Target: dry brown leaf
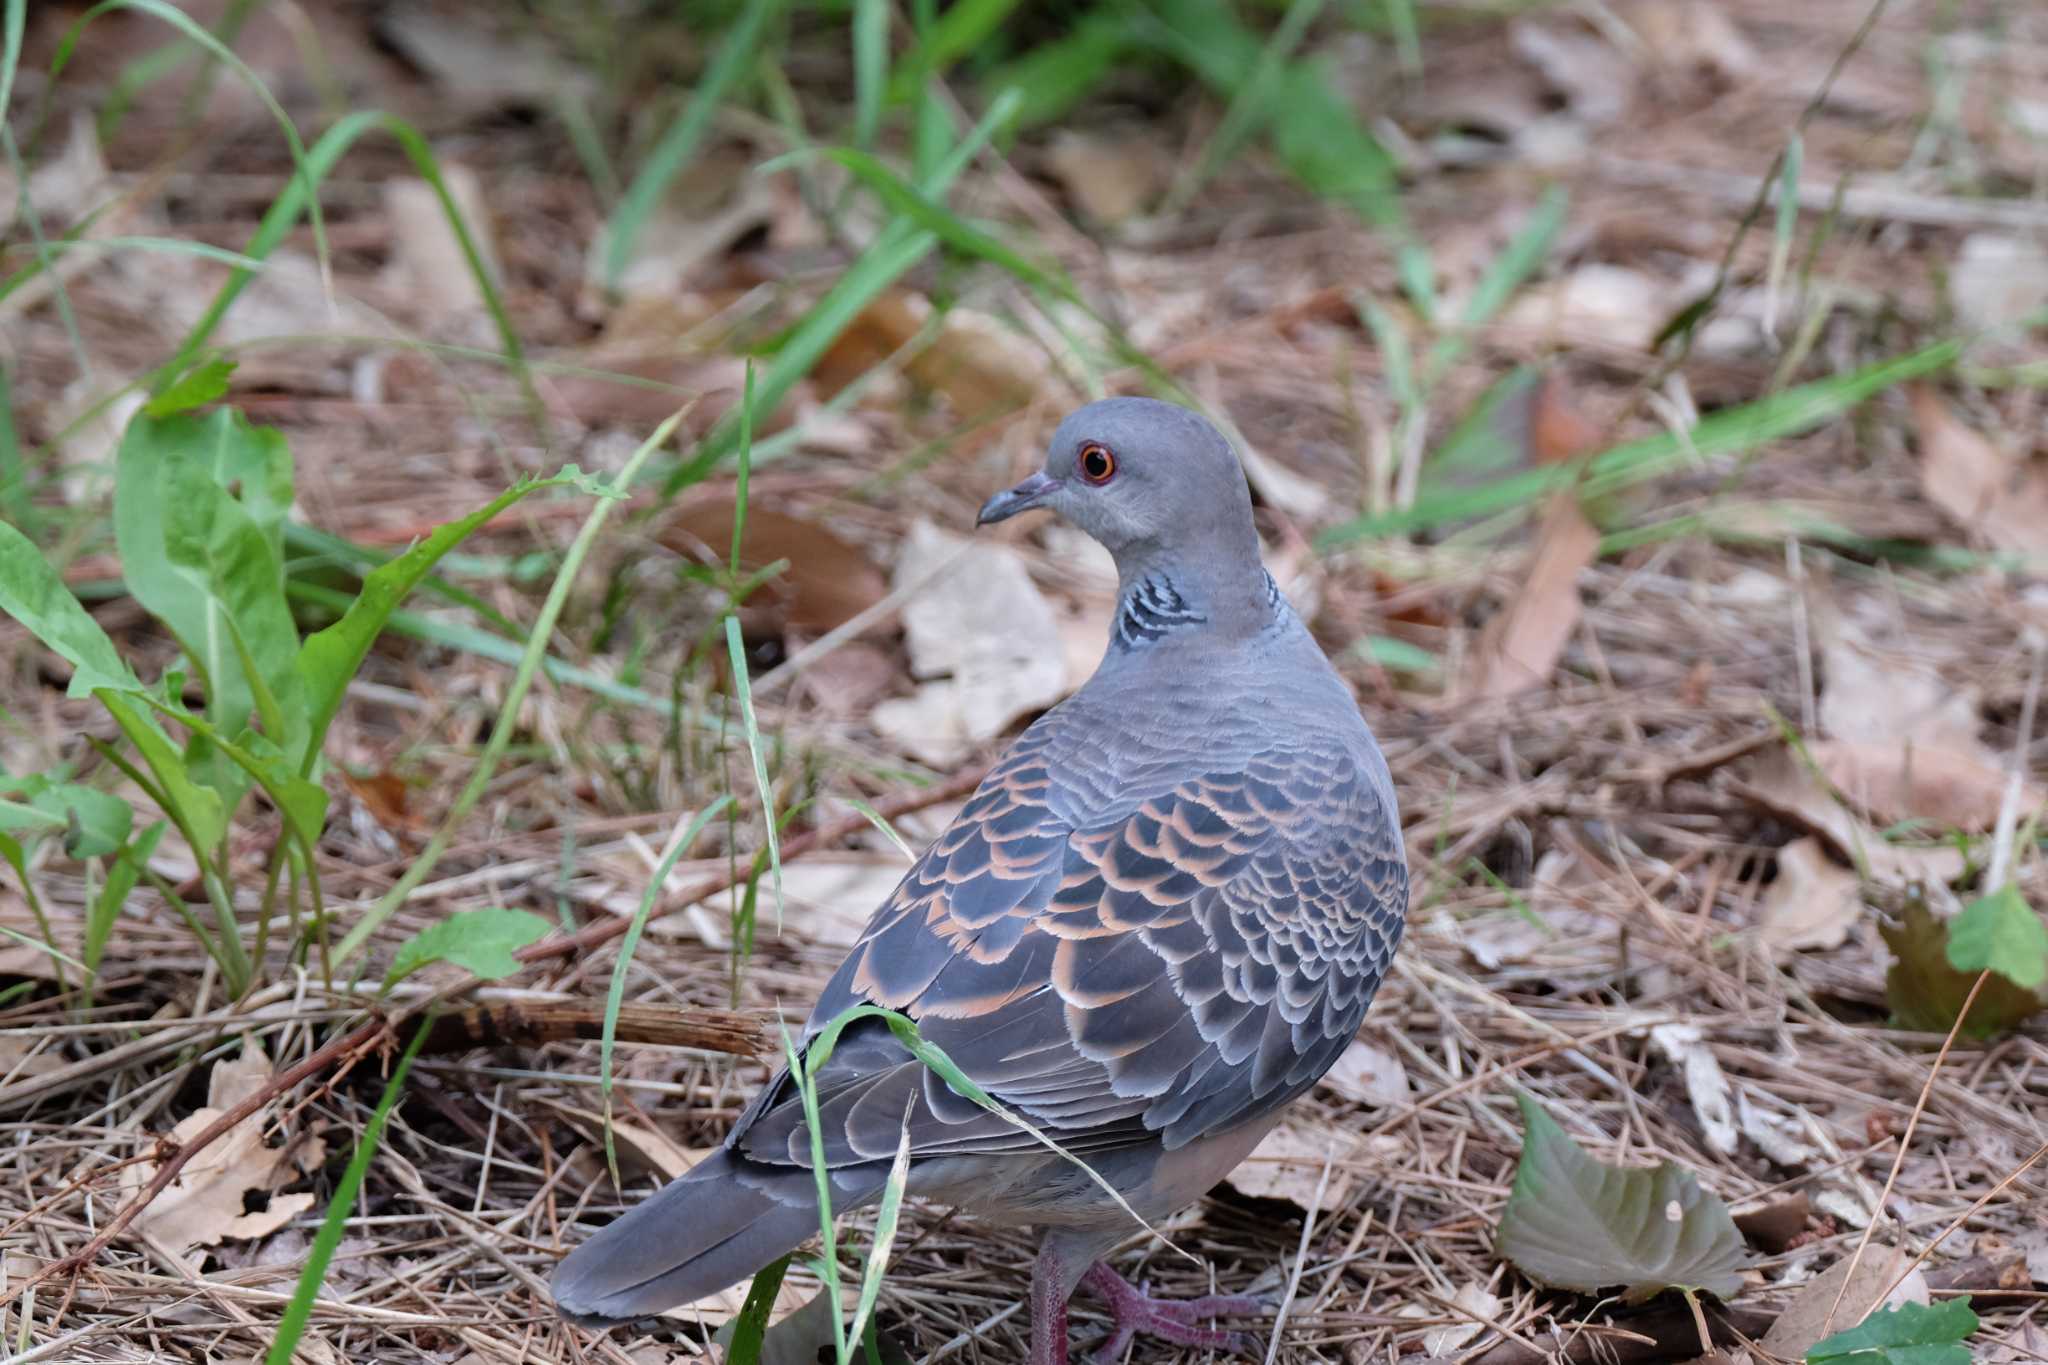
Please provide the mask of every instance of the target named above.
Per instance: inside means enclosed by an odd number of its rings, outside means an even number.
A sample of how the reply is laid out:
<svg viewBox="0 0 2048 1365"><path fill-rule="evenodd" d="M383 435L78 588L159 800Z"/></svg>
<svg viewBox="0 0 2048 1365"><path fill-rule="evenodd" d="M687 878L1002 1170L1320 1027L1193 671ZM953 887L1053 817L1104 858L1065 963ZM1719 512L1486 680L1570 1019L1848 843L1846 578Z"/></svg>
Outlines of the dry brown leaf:
<svg viewBox="0 0 2048 1365"><path fill-rule="evenodd" d="M749 507L741 539L740 565L749 572L786 559L784 571L758 588L743 607L740 615L749 638L790 633L816 638L876 605L888 593L884 577L863 550L812 520L757 505ZM656 535L664 545L702 565L730 563L734 507L723 500L690 505L668 520Z"/></svg>
<svg viewBox="0 0 2048 1365"><path fill-rule="evenodd" d="M961 420L983 418L1025 405L1035 397L1046 380L1047 364L1043 355L994 317L956 306L937 322L935 335L901 363L914 382L945 396ZM812 373L822 393L831 395L897 353L932 323L933 307L925 297L906 289L885 293L858 316L830 347Z"/></svg>
<svg viewBox="0 0 2048 1365"><path fill-rule="evenodd" d="M783 867L784 927L812 943L841 948L853 946L874 911L902 879L907 865L899 853L873 858L812 857ZM771 894L764 882L757 912L757 937L774 934Z"/></svg>
<svg viewBox="0 0 2048 1365"><path fill-rule="evenodd" d="M138 1215L133 1226L179 1254L200 1246L214 1246L227 1239L246 1240L268 1235L314 1205L312 1193L277 1194L279 1187L298 1177L288 1147L266 1145L266 1131L277 1112L268 1106L233 1127L227 1134L192 1157L164 1192ZM187 1144L231 1107L259 1091L272 1075L269 1061L258 1048L250 1047L242 1056L217 1062L209 1078L209 1104L180 1121L169 1134L172 1143ZM122 1170L123 1189L130 1194L140 1190L154 1175L156 1163L130 1165ZM250 1196L268 1196L265 1208L244 1212Z"/></svg>
<svg viewBox="0 0 2048 1365"><path fill-rule="evenodd" d="M1965 330L1980 331L2018 324L2048 306L2048 250L2031 238L1992 232L1977 232L1964 239L1948 271L1948 293L1960 323Z"/></svg>
<svg viewBox="0 0 2048 1365"><path fill-rule="evenodd" d="M1624 17L1642 41L1651 59L1669 75L1708 74L1722 84L1734 84L1751 74L1758 65L1758 52L1716 0L1642 0L1623 11Z"/></svg>
<svg viewBox="0 0 2048 1365"><path fill-rule="evenodd" d="M1650 1031L1651 1043L1682 1071L1693 1110L1711 1149L1724 1154L1734 1153L1739 1141L1729 1081L1697 1024L1667 1023L1654 1026Z"/></svg>
<svg viewBox="0 0 2048 1365"><path fill-rule="evenodd" d="M694 1149L683 1147L656 1129L614 1116L611 1125L615 1148L623 1166L654 1172L671 1181L684 1174L715 1149ZM601 1151L605 1126L603 1113L597 1111L558 1105L555 1110L583 1132Z"/></svg>
<svg viewBox="0 0 2048 1365"><path fill-rule="evenodd" d="M481 319L485 308L484 294L453 225L434 187L422 179L400 178L384 183L384 208L392 232L392 254L383 279L396 297L403 299L415 319L441 333L452 327L470 327ZM492 216L478 175L467 166L442 162L445 184L491 277L499 278L492 235Z"/></svg>
<svg viewBox="0 0 2048 1365"><path fill-rule="evenodd" d="M1574 492L1567 489L1554 495L1537 537L1532 563L1517 595L1500 614L1487 623L1473 652L1472 667L1460 697L1489 699L1511 696L1546 685L1580 617L1579 575L1596 558L1601 536L1581 510Z"/></svg>
<svg viewBox="0 0 2048 1365"><path fill-rule="evenodd" d="M1921 454L1921 484L1926 496L1963 526L1974 531L1997 548L2048 561L2048 466L2038 460L2013 460L1988 439L1962 422L1935 390L1926 385L1914 385L1910 394Z"/></svg>
<svg viewBox="0 0 2048 1365"><path fill-rule="evenodd" d="M1411 1082L1405 1066L1397 1055L1362 1039L1353 1041L1339 1057L1320 1083L1344 1097L1379 1109L1406 1104L1412 1096Z"/></svg>
<svg viewBox="0 0 2048 1365"><path fill-rule="evenodd" d="M1820 741L1808 746L1812 757L1829 784L1878 824L1887 826L1913 819L1930 821L1940 828L1980 834L1995 825L2009 780L2002 767L1975 754L1940 748ZM2021 783L2020 818L2048 803L2048 792L2036 783Z"/></svg>
<svg viewBox="0 0 2048 1365"><path fill-rule="evenodd" d="M1779 849L1776 856L1776 876L1762 898L1758 918L1758 933L1765 944L1780 954L1807 949L1833 949L1845 942L1864 909L1856 873L1831 859L1818 839L1806 835Z"/></svg>
<svg viewBox="0 0 2048 1365"><path fill-rule="evenodd" d="M1800 1290L1760 1342L1764 1349L1774 1359L1798 1360L1829 1331L1851 1327L1880 1304L1880 1299L1912 1262L1912 1258L1898 1248L1871 1244L1852 1270L1852 1257L1846 1255ZM1888 1306L1908 1302L1927 1304L1930 1295L1924 1277L1915 1269L1882 1303Z"/></svg>
<svg viewBox="0 0 2048 1365"><path fill-rule="evenodd" d="M1082 217L1102 225L1117 225L1137 214L1164 190L1171 157L1147 138L1137 135L1121 136L1069 131L1058 134L1044 153L1044 168L1057 180Z"/></svg>
<svg viewBox="0 0 2048 1365"><path fill-rule="evenodd" d="M1884 841L1876 830L1852 814L1786 749L1762 755L1747 780L1733 784L1739 794L1827 843L1841 859L1854 863L1861 857L1873 880L1893 886L1907 886L1917 883L1950 883L1962 874L1965 864L1963 852L1955 847L1904 847Z"/></svg>
<svg viewBox="0 0 2048 1365"><path fill-rule="evenodd" d="M1282 1120L1227 1178L1230 1185L1247 1196L1287 1200L1306 1210L1316 1206L1326 1210L1342 1203L1349 1191L1352 1179L1345 1168L1357 1143L1356 1135L1330 1128ZM1314 1201L1327 1164L1330 1175L1319 1206Z"/></svg>
<svg viewBox="0 0 2048 1365"><path fill-rule="evenodd" d="M1066 674L1058 615L1031 581L1022 559L1009 547L989 541L971 542L921 520L912 526L893 578L895 588L923 582L902 611L913 674L924 681L912 698L887 701L874 708L874 727L922 761L949 767L1000 733L1018 716L1049 706L1066 693Z"/></svg>
<svg viewBox="0 0 2048 1365"><path fill-rule="evenodd" d="M1592 262L1559 279L1524 290L1502 317L1504 327L1631 351L1648 350L1662 321L1673 311L1675 289L1661 279L1632 268Z"/></svg>
<svg viewBox="0 0 2048 1365"><path fill-rule="evenodd" d="M1433 1359L1454 1357L1486 1330L1485 1321L1499 1319L1504 1302L1477 1283L1461 1286L1451 1297L1449 1310L1430 1305L1430 1317L1450 1312L1452 1316L1467 1315L1465 1319L1452 1324L1435 1328L1425 1333L1423 1340L1424 1355Z"/></svg>

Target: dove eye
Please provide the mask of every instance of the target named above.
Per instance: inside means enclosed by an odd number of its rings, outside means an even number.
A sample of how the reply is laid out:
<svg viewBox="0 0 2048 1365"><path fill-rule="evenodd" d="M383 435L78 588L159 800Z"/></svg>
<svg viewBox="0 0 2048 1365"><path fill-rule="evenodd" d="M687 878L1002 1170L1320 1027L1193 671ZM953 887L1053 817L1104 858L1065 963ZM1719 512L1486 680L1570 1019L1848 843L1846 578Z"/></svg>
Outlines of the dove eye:
<svg viewBox="0 0 2048 1365"><path fill-rule="evenodd" d="M1089 483L1099 485L1106 483L1116 472L1116 462L1114 454L1104 445L1093 441L1082 444L1077 454L1077 467L1083 478Z"/></svg>

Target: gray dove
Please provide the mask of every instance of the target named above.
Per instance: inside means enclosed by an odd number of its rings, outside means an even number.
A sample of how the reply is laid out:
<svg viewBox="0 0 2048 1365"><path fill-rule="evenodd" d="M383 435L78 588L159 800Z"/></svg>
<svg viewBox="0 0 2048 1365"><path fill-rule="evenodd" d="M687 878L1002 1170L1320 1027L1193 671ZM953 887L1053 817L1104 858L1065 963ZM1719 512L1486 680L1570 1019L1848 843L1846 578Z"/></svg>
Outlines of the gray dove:
<svg viewBox="0 0 2048 1365"><path fill-rule="evenodd" d="M1352 696L1262 564L1247 483L1231 445L1199 415L1154 399L1115 398L1081 407L1056 429L1042 470L986 502L978 525L1045 507L1096 539L1114 555L1121 587L1107 651L1088 683L1028 727L877 911L815 1005L803 1041L858 1004L900 1012L1001 1104L1058 1142L1154 1224L1197 1199L1234 1168L1352 1041L1403 932L1409 882L1389 769ZM1184 1345L1250 1350L1248 1336L1199 1324L1259 1308L1251 1298L1154 1299L1100 1260L1137 1225L1088 1173L928 1072L876 1016L849 1025L815 1080L833 1210L839 1213L877 1200L907 1127L910 1193L1043 1230L1030 1290L1031 1365L1066 1365L1068 1298L1083 1285L1108 1303L1113 1327L1098 1359L1118 1358L1137 1332ZM819 1232L818 1193L801 1096L785 1071L753 1098L716 1153L585 1241L555 1271L553 1292L564 1315L591 1327L635 1320L733 1285Z"/></svg>

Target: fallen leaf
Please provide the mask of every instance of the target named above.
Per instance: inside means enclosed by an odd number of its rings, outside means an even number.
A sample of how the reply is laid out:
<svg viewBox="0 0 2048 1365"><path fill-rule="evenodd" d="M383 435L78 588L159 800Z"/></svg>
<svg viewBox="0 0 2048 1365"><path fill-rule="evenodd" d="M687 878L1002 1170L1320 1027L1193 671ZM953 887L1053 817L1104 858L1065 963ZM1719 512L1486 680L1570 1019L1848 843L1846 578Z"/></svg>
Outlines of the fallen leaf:
<svg viewBox="0 0 2048 1365"><path fill-rule="evenodd" d="M1499 1320L1503 1301L1478 1284L1467 1284L1458 1289L1451 1299L1452 1309L1431 1312L1461 1310L1473 1319L1431 1329L1423 1335L1424 1354L1430 1358L1442 1358L1456 1354L1487 1330L1486 1320Z"/></svg>
<svg viewBox="0 0 2048 1365"><path fill-rule="evenodd" d="M837 1344L830 1299L825 1292L817 1292L793 1312L781 1313L782 1294L778 1292L776 1307L771 1314L771 1326L762 1339L757 1365L815 1365L820 1359L828 1359ZM910 1357L884 1332L877 1332L877 1347L882 1365L909 1365ZM730 1334L723 1329L715 1339L724 1344ZM869 1360L864 1352L856 1352L855 1360ZM744 1283L736 1288L745 1291L749 1286Z"/></svg>
<svg viewBox="0 0 2048 1365"><path fill-rule="evenodd" d="M1746 1090L1738 1090L1736 1098L1738 1125L1742 1133L1769 1159L1781 1167L1800 1168L1809 1163L1817 1153L1814 1147L1800 1136L1802 1127L1793 1120L1765 1110L1751 1103Z"/></svg>
<svg viewBox="0 0 2048 1365"><path fill-rule="evenodd" d="M1722 85L1732 85L1750 76L1759 64L1757 51L1720 4L1707 0L1642 0L1622 12L1654 62L1668 77L1706 73Z"/></svg>
<svg viewBox="0 0 2048 1365"><path fill-rule="evenodd" d="M582 104L594 93L594 81L587 70L569 62L539 40L515 35L519 32L508 24L502 31L474 22L465 22L420 6L396 6L378 11L374 24L376 35L434 81L442 98L488 107L530 105L556 108L563 99ZM473 16L489 16L490 10L466 12Z"/></svg>
<svg viewBox="0 0 2048 1365"><path fill-rule="evenodd" d="M1505 698L1546 685L1581 615L1578 575L1596 559L1601 536L1583 514L1575 494L1566 489L1553 497L1538 534L1530 567L1515 598L1485 626L1474 648L1470 673L1459 700Z"/></svg>
<svg viewBox="0 0 2048 1365"><path fill-rule="evenodd" d="M1033 584L1019 554L1001 543L967 541L921 520L912 526L892 580L893 589L924 583L906 602L902 613L913 675L925 680L910 699L886 701L874 709L874 727L922 761L944 767L958 763L974 748L996 737L1018 716L1050 706L1066 692L1066 675L1057 613Z"/></svg>
<svg viewBox="0 0 2048 1365"><path fill-rule="evenodd" d="M1627 109L1636 79L1625 56L1604 39L1580 29L1521 20L1509 26L1509 40L1516 57L1536 67L1553 92L1562 97L1573 116L1582 124L1594 126L1615 122Z"/></svg>
<svg viewBox="0 0 2048 1365"><path fill-rule="evenodd" d="M1047 363L1043 354L995 317L956 305L935 321L933 305L923 295L907 290L893 290L876 299L843 331L812 371L822 393L830 396L890 358L897 357L911 381L945 396L963 423L1017 408L1032 400L1046 381ZM932 333L908 356L898 355L930 327Z"/></svg>
<svg viewBox="0 0 2048 1365"><path fill-rule="evenodd" d="M716 1148L692 1149L683 1147L656 1129L614 1116L610 1125L615 1147L623 1165L654 1172L669 1180L682 1176ZM583 1132L601 1151L605 1126L603 1113L596 1111L557 1105L554 1110Z"/></svg>
<svg viewBox="0 0 2048 1365"><path fill-rule="evenodd" d="M1987 331L2019 323L2048 307L2048 250L2032 238L1980 231L1965 238L1950 265L1947 277L1949 297L1961 328L1967 331Z"/></svg>
<svg viewBox="0 0 2048 1365"><path fill-rule="evenodd" d="M1411 1083L1405 1066L1397 1055L1361 1039L1352 1041L1320 1082L1343 1097L1378 1108L1387 1108L1408 1103L1412 1095Z"/></svg>
<svg viewBox="0 0 2048 1365"><path fill-rule="evenodd" d="M754 174L756 160L740 147L720 147L695 159L678 177L640 225L616 285L619 296L628 303L657 304L707 289L717 273L715 269L741 239L773 222L780 207L775 178ZM612 238L609 230L594 235L585 264L586 288L602 297L608 284Z"/></svg>
<svg viewBox="0 0 2048 1365"><path fill-rule="evenodd" d="M167 1188L137 1216L134 1226L179 1254L228 1239L245 1240L267 1236L314 1205L313 1193L276 1193L279 1186L297 1177L287 1146L266 1146L265 1135L277 1111L268 1105L230 1129L224 1136L193 1156ZM209 1103L176 1124L169 1136L172 1143L188 1144L227 1110L257 1092L271 1078L271 1066L259 1048L250 1045L241 1056L217 1062L209 1078ZM122 1188L131 1195L147 1184L157 1169L153 1161L122 1168ZM268 1198L262 1208L244 1212L252 1196Z"/></svg>
<svg viewBox="0 0 2048 1365"><path fill-rule="evenodd" d="M1758 933L1762 941L1779 955L1807 949L1834 949L1843 944L1863 912L1861 883L1853 871L1831 859L1818 839L1806 835L1777 850L1776 875L1762 897L1758 915Z"/></svg>
<svg viewBox="0 0 2048 1365"><path fill-rule="evenodd" d="M1104 226L1115 226L1138 214L1164 190L1173 158L1150 139L1140 134L1117 135L1064 130L1055 136L1043 155L1044 168L1055 179L1083 218Z"/></svg>
<svg viewBox="0 0 2048 1365"><path fill-rule="evenodd" d="M1672 313L1672 287L1655 276L1627 267L1596 263L1581 266L1557 280L1534 285L1522 291L1501 317L1504 328L1628 351L1648 351L1655 339L1662 319Z"/></svg>
<svg viewBox="0 0 2048 1365"><path fill-rule="evenodd" d="M1982 834L1996 823L2008 782L2003 766L1970 753L1906 744L1863 744L1826 740L1810 743L1809 752L1827 782L1873 820L1887 826L1915 819L1930 822L1937 828ZM2022 782L2019 809L2021 819L2048 802L2048 790L2029 782Z"/></svg>
<svg viewBox="0 0 2048 1365"><path fill-rule="evenodd" d="M1734 1222L1750 1244L1770 1254L1781 1254L1805 1231L1812 1211L1812 1201L1804 1191L1793 1191L1761 1207L1733 1215Z"/></svg>
<svg viewBox="0 0 2048 1365"><path fill-rule="evenodd" d="M740 558L743 571L752 572L786 559L787 569L762 585L742 606L742 621L749 639L790 633L813 638L829 632L880 602L889 590L882 574L863 550L813 520L765 507L749 506L742 532ZM734 514L730 502L699 502L670 517L656 535L665 546L701 565L730 564Z"/></svg>
<svg viewBox="0 0 2048 1365"><path fill-rule="evenodd" d="M1356 1136L1333 1129L1281 1121L1225 1179L1244 1196L1285 1200L1305 1210L1315 1207L1326 1209L1341 1205L1350 1189L1351 1177L1346 1169ZM1327 1164L1330 1174L1319 1206L1315 1198Z"/></svg>
<svg viewBox="0 0 2048 1365"><path fill-rule="evenodd" d="M1740 1144L1729 1082L1698 1025L1686 1023L1667 1023L1654 1026L1650 1032L1650 1043L1682 1071L1691 1105L1711 1149L1724 1154L1733 1153Z"/></svg>
<svg viewBox="0 0 2048 1365"><path fill-rule="evenodd" d="M1592 1158L1526 1094L1517 1097L1525 1119L1525 1144L1495 1241L1498 1253L1539 1284L1587 1292L1623 1285L1631 1302L1670 1288L1700 1288L1726 1300L1739 1290L1748 1257L1725 1204L1701 1189L1693 1175L1668 1162L1653 1169L1611 1167Z"/></svg>
<svg viewBox="0 0 2048 1365"><path fill-rule="evenodd" d="M1866 1248L1851 1277L1853 1256L1845 1254L1826 1271L1803 1285L1762 1339L1761 1346L1775 1358L1797 1361L1830 1330L1829 1318L1835 1328L1856 1324L1873 1310L1914 1259L1896 1247L1873 1244ZM1929 1302L1929 1289L1917 1269L1882 1301L1886 1305Z"/></svg>
<svg viewBox="0 0 2048 1365"><path fill-rule="evenodd" d="M892 853L882 857L868 859L813 857L783 867L784 927L821 946L845 948L856 942L875 910L900 883L908 865L900 855ZM773 932L773 925L764 917L756 936Z"/></svg>
<svg viewBox="0 0 2048 1365"><path fill-rule="evenodd" d="M1778 749L1760 756L1747 779L1734 781L1732 788L1746 799L1824 841L1841 859L1867 867L1873 881L1896 887L1932 883L1946 885L1961 876L1967 866L1962 851L1952 846L1915 847L1891 843L1836 800L1831 792L1803 766L1790 750Z"/></svg>
<svg viewBox="0 0 2048 1365"><path fill-rule="evenodd" d="M2048 466L2041 461L2011 458L1987 438L1962 422L1933 388L1915 384L1910 392L1921 457L1921 486L1927 497L1964 527L1976 531L1992 546L2040 560L2048 559Z"/></svg>
<svg viewBox="0 0 2048 1365"><path fill-rule="evenodd" d="M414 319L439 333L474 328L484 320L485 295L435 187L418 178L399 178L384 182L384 207L392 235L392 253L383 281L396 297L404 300ZM499 279L492 233L493 218L479 176L467 166L442 162L443 180L491 279Z"/></svg>
<svg viewBox="0 0 2048 1365"><path fill-rule="evenodd" d="M1881 923L1878 930L1896 958L1886 973L1887 999L1898 1026L1938 1034L1946 1033L1954 1023L1979 973L1959 971L1949 960L1949 926L1917 900L1907 903L1900 924ZM2004 1031L2048 1007L2041 997L1993 972L1986 981L1961 1032L1968 1037L1983 1038Z"/></svg>

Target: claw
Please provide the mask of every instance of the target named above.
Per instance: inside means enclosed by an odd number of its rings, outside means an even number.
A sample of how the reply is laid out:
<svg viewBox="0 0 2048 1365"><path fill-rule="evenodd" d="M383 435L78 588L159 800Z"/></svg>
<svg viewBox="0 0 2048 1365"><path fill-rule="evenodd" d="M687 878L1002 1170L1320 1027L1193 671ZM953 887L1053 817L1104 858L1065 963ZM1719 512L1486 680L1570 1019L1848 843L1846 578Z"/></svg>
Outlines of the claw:
<svg viewBox="0 0 2048 1365"><path fill-rule="evenodd" d="M1262 1313L1270 1310L1261 1300L1245 1295L1216 1295L1187 1300L1158 1299L1125 1281L1104 1263L1097 1262L1087 1273L1080 1284L1106 1301L1112 1313L1112 1332L1092 1357L1097 1365L1115 1365L1140 1332L1177 1345L1217 1349L1235 1355L1256 1355L1259 1343L1250 1333L1197 1326L1199 1319Z"/></svg>

